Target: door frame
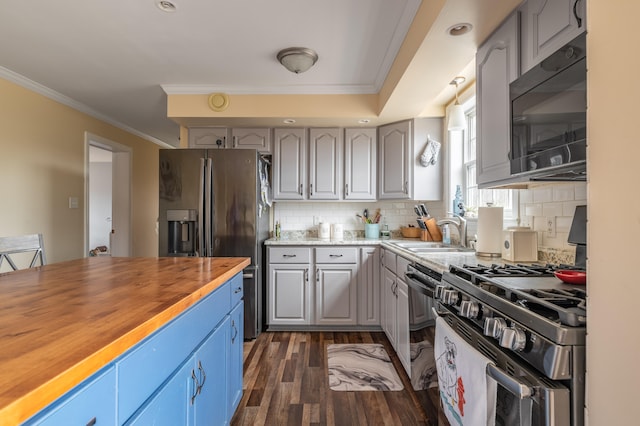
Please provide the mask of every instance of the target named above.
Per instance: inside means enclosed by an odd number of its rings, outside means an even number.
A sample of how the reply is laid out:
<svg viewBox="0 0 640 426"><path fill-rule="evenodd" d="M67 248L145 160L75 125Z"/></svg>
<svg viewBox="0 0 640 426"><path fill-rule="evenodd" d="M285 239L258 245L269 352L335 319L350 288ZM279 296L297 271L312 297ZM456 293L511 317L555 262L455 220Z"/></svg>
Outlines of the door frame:
<svg viewBox="0 0 640 426"><path fill-rule="evenodd" d="M84 257L89 256L89 239L90 187L89 182L90 160L89 149L93 146L109 151L115 154L123 154L121 158L129 164L124 166L128 168L128 177L127 181L118 183L114 176L113 181L112 194L117 191L121 191L122 196L116 198L120 201L116 202L113 196L112 212L116 208L122 209L124 213L127 230L126 240L127 256L131 256L132 252L132 175L132 149L129 147L89 132L85 132L84 137L84 147L85 165L84 172L85 200L84 223ZM112 219L116 215L112 213Z"/></svg>

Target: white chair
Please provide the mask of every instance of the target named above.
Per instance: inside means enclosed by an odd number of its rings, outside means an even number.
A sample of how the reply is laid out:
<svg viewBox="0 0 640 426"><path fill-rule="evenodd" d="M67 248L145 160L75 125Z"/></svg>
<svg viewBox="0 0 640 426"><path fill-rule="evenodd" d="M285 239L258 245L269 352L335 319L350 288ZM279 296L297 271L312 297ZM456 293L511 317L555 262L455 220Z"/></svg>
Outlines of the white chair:
<svg viewBox="0 0 640 426"><path fill-rule="evenodd" d="M4 260L6 259L9 265L14 271L20 269L11 257L16 254L23 253L33 252L33 257L28 268L35 267L38 260L40 265L46 265L46 259L44 249L43 238L42 234L30 234L32 235L27 235L8 237L0 237L0 268L2 265Z"/></svg>

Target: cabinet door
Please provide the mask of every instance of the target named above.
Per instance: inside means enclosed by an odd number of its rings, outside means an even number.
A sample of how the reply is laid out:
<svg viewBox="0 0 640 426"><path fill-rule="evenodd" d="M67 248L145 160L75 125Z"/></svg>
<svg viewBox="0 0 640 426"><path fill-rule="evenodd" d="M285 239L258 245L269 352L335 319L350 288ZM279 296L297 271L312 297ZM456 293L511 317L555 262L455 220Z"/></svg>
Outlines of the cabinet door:
<svg viewBox="0 0 640 426"><path fill-rule="evenodd" d="M306 198L306 141L304 129L274 129L274 154L273 159L274 167L273 171L274 197L275 200L301 200Z"/></svg>
<svg viewBox="0 0 640 426"><path fill-rule="evenodd" d="M342 187L342 152L343 150L341 132L338 128L325 128L321 129L309 129L309 181L308 198L314 200L335 200L340 199L340 191Z"/></svg>
<svg viewBox="0 0 640 426"><path fill-rule="evenodd" d="M151 424L161 426L188 425L190 422L192 410L191 399L196 393L197 388L192 377L194 370L193 356L173 375L168 380L136 414L124 424L128 426L145 426Z"/></svg>
<svg viewBox="0 0 640 426"><path fill-rule="evenodd" d="M267 128L235 128L231 130L232 138L232 148L237 149L255 149L263 153L271 153L271 129Z"/></svg>
<svg viewBox="0 0 640 426"><path fill-rule="evenodd" d="M345 129L345 145L344 152L345 156L344 167L344 200L375 200L377 195L376 190L377 147L376 138L376 129L364 129L356 128L354 129Z"/></svg>
<svg viewBox="0 0 640 426"><path fill-rule="evenodd" d="M477 183L481 187L510 177L510 114L509 83L518 77L518 16L515 12L479 49L476 56L477 70L477 138L476 151Z"/></svg>
<svg viewBox="0 0 640 426"><path fill-rule="evenodd" d="M33 418L23 424L28 425L51 426L64 425L86 425L94 422L98 425L116 424L116 379L115 368L111 367L91 378L77 388L72 389L69 393Z"/></svg>
<svg viewBox="0 0 640 426"><path fill-rule="evenodd" d="M244 302L240 302L230 313L230 334L228 338L230 343L228 378L229 383L228 390L228 418L232 417L242 397L243 389L243 344L244 338L243 334L244 326Z"/></svg>
<svg viewBox="0 0 640 426"><path fill-rule="evenodd" d="M310 264L269 264L268 269L268 313L269 325L307 325L311 323L310 306L309 277Z"/></svg>
<svg viewBox="0 0 640 426"><path fill-rule="evenodd" d="M196 127L192 128L189 128L189 142L188 144L190 148L227 148L227 140L228 130L227 128L207 127Z"/></svg>
<svg viewBox="0 0 640 426"><path fill-rule="evenodd" d="M396 347L397 335L397 322L396 318L397 314L396 289L396 276L392 272L385 268L383 268L384 273L382 287L382 301L384 305L383 323L382 326L388 339L394 348Z"/></svg>
<svg viewBox="0 0 640 426"><path fill-rule="evenodd" d="M376 247L367 247L361 249L361 263L358 272L358 325L380 325L380 249Z"/></svg>
<svg viewBox="0 0 640 426"><path fill-rule="evenodd" d="M188 402L193 405L193 419L195 425L223 425L228 423L232 413L228 411L228 401L230 366L230 344L231 334L230 317L226 316L224 320L203 343L194 355L193 372L195 376L199 387L199 391L191 394L197 394L194 399L190 397Z"/></svg>
<svg viewBox="0 0 640 426"><path fill-rule="evenodd" d="M353 325L357 324L357 265L351 264L319 264L316 266L315 299L316 313L315 324L326 325Z"/></svg>
<svg viewBox="0 0 640 426"><path fill-rule="evenodd" d="M586 0L528 0L522 6L522 26L521 61L523 73L530 69L582 33L586 30Z"/></svg>
<svg viewBox="0 0 640 426"><path fill-rule="evenodd" d="M409 288L405 281L397 277L396 298L396 322L397 326L396 343L395 349L397 354L409 377L411 377L410 346L409 319Z"/></svg>
<svg viewBox="0 0 640 426"><path fill-rule="evenodd" d="M378 140L379 150L379 199L407 199L411 198L412 190L412 178L411 161L412 143L411 121L405 121L401 122L382 126L378 129L379 134Z"/></svg>

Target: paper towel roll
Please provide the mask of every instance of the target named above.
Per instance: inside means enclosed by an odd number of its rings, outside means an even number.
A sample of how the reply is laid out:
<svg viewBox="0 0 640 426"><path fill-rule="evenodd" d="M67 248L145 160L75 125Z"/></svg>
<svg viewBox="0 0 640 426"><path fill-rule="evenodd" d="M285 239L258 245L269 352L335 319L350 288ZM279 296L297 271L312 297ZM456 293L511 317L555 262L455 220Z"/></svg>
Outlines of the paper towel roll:
<svg viewBox="0 0 640 426"><path fill-rule="evenodd" d="M503 209L503 207L478 207L478 222L476 250L477 255L481 256L500 257L502 250Z"/></svg>

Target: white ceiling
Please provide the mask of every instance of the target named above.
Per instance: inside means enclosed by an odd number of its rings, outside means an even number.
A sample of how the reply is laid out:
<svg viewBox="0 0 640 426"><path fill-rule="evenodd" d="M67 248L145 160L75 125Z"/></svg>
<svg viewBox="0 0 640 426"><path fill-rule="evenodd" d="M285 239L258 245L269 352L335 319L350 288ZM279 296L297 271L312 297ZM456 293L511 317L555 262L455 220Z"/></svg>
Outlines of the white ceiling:
<svg viewBox="0 0 640 426"><path fill-rule="evenodd" d="M177 145L179 126L166 117L166 90L177 93L280 94L369 94L380 92L422 0L174 0L178 10L172 13L161 12L153 0L112 0L107 2L63 0L54 1L33 0L18 2L4 2L0 19L0 76L20 83L153 140ZM465 72L473 78L473 55L477 46L518 2L514 0L429 0L443 5L425 39L414 53L416 58L427 58L425 73L434 78L422 78L416 61L407 67L407 78L397 84L398 90L413 92L423 85L420 111L438 111L453 95L447 83L456 75ZM318 52L319 60L310 71L297 75L285 70L274 57L279 50L291 46L310 47ZM459 22L472 22L475 30L454 40L445 33L446 27Z"/></svg>

